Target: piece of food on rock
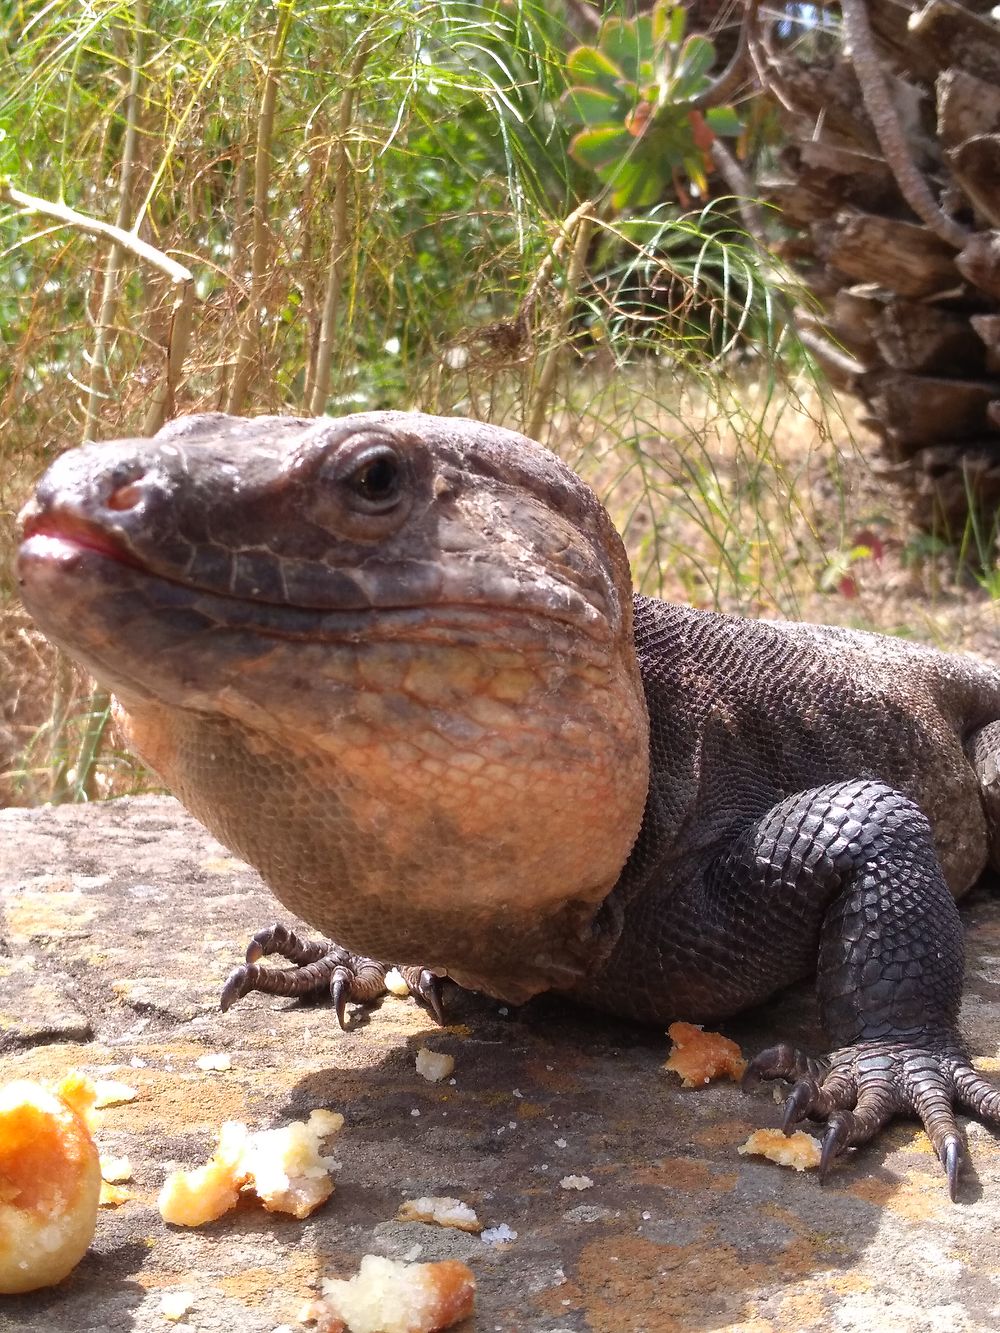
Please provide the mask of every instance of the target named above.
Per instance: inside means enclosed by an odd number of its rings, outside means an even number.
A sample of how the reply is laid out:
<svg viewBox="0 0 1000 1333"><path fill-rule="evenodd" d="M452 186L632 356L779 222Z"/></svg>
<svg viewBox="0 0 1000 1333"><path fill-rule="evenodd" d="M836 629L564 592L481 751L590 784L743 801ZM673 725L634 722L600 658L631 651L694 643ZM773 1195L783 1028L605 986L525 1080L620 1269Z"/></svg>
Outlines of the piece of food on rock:
<svg viewBox="0 0 1000 1333"><path fill-rule="evenodd" d="M307 1121L299 1121L271 1130L251 1132L243 1122L225 1122L220 1129L218 1147L209 1162L195 1170L173 1172L165 1181L157 1201L161 1215L167 1223L196 1227L216 1219L235 1206L243 1189L256 1194L268 1211L285 1212L304 1219L330 1196L335 1188L330 1173L339 1164L319 1152L321 1141L338 1133L344 1122L341 1114L315 1108Z"/></svg>
<svg viewBox="0 0 1000 1333"><path fill-rule="evenodd" d="M138 1093L135 1088L116 1080L94 1079L80 1070L72 1068L55 1087L55 1093L82 1117L89 1127L93 1129L98 1119L96 1111L136 1100Z"/></svg>
<svg viewBox="0 0 1000 1333"><path fill-rule="evenodd" d="M815 1137L799 1130L789 1136L776 1129L761 1129L750 1135L745 1144L738 1147L740 1155L761 1155L781 1165L790 1166L799 1171L819 1166L821 1158L821 1144Z"/></svg>
<svg viewBox="0 0 1000 1333"><path fill-rule="evenodd" d="M418 1073L429 1082L438 1082L450 1076L454 1069L455 1061L453 1056L432 1051L425 1047L421 1047L416 1056L415 1066Z"/></svg>
<svg viewBox="0 0 1000 1333"><path fill-rule="evenodd" d="M52 1285L66 1276L83 1257L95 1233L101 1182L98 1151L83 1119L62 1099L31 1082L19 1080L0 1088L0 1293L13 1294Z"/></svg>
<svg viewBox="0 0 1000 1333"><path fill-rule="evenodd" d="M309 1307L307 1316L317 1322L318 1333L437 1333L468 1317L474 1309L475 1278L468 1266L455 1260L411 1264L369 1254L362 1258L358 1274L348 1280L324 1279L322 1299Z"/></svg>
<svg viewBox="0 0 1000 1333"><path fill-rule="evenodd" d="M480 1232L483 1228L474 1210L459 1199L446 1196L422 1196L415 1199L405 1200L400 1206L397 1216L400 1221L418 1221L473 1232Z"/></svg>
<svg viewBox="0 0 1000 1333"><path fill-rule="evenodd" d="M93 1130L99 1118L96 1113L97 1088L94 1080L80 1070L73 1068L57 1084L54 1093L78 1114L89 1129Z"/></svg>
<svg viewBox="0 0 1000 1333"><path fill-rule="evenodd" d="M714 1079L726 1077L738 1082L746 1071L746 1061L738 1044L716 1032L706 1032L699 1026L684 1022L675 1022L668 1029L667 1033L674 1045L663 1068L679 1074L684 1088L704 1086Z"/></svg>

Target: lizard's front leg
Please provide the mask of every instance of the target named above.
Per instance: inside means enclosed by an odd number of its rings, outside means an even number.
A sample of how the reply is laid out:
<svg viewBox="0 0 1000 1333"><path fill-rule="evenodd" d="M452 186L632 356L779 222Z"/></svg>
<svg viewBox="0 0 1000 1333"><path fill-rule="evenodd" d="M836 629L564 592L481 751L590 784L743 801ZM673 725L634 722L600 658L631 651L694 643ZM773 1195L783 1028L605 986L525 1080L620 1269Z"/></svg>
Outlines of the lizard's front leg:
<svg viewBox="0 0 1000 1333"><path fill-rule="evenodd" d="M715 870L716 890L732 898L723 916L745 907L749 888L763 923L770 923L777 942L788 934L782 915L798 918L801 928L814 916L818 930L817 984L823 1022L836 1049L824 1060L816 1063L783 1045L764 1052L752 1062L748 1077L794 1079L783 1117L786 1132L803 1117L827 1121L820 1172L847 1148L870 1140L895 1114L913 1114L921 1120L947 1172L951 1194L955 1198L964 1145L953 1110L956 1103L993 1123L1000 1123L1000 1094L972 1069L956 1026L965 964L959 914L941 873L927 820L908 798L881 783L853 782L822 787L785 800L743 836ZM748 963L754 962L762 937L756 929Z"/></svg>
<svg viewBox="0 0 1000 1333"><path fill-rule="evenodd" d="M366 956L355 954L329 940L304 940L280 923L256 932L246 950L246 963L233 970L225 984L219 1002L224 1013L239 999L252 991L294 997L329 995L333 1002L339 1025L344 1030L347 1002L370 1003L386 992L385 982L388 965ZM444 1022L439 977L428 969L400 966L399 970L411 994L431 1012L439 1024ZM258 963L262 957L276 954L293 964L292 968L263 968Z"/></svg>

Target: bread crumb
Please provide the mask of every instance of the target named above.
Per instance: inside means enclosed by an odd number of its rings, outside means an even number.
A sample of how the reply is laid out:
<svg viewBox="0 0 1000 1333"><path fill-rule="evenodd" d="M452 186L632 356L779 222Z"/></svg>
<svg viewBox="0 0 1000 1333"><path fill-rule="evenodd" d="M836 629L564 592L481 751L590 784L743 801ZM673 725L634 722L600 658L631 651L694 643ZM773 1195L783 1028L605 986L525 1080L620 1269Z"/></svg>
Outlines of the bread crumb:
<svg viewBox="0 0 1000 1333"><path fill-rule="evenodd" d="M102 1180L100 1188L99 1201L99 1208L117 1207L129 1201L132 1196L130 1191L122 1186L106 1182Z"/></svg>
<svg viewBox="0 0 1000 1333"><path fill-rule="evenodd" d="M423 1046L417 1053L416 1060L416 1071L429 1082L439 1082L451 1075L454 1069L455 1061L453 1056L446 1054L434 1052Z"/></svg>
<svg viewBox="0 0 1000 1333"><path fill-rule="evenodd" d="M400 998L407 998L410 993L408 984L398 968L392 967L387 971L384 982L387 991Z"/></svg>
<svg viewBox="0 0 1000 1333"><path fill-rule="evenodd" d="M314 1109L307 1122L299 1121L275 1129L252 1132L241 1122L225 1122L220 1129L218 1146L209 1162L195 1170L174 1172L165 1180L157 1202L163 1220L176 1225L199 1226L216 1219L235 1206L242 1189L256 1194L267 1210L289 1213L301 1219L309 1215L333 1193L334 1185L329 1173L339 1165L331 1158L319 1155L319 1142L339 1132L344 1116L324 1109Z"/></svg>
<svg viewBox="0 0 1000 1333"><path fill-rule="evenodd" d="M416 1199L405 1200L401 1205L397 1215L399 1221L419 1221L476 1233L481 1232L482 1226L474 1210L458 1199L445 1196L423 1196Z"/></svg>
<svg viewBox="0 0 1000 1333"><path fill-rule="evenodd" d="M747 1063L738 1044L715 1032L705 1032L700 1026L677 1021L669 1027L667 1033L674 1045L663 1068L678 1074L681 1078L683 1087L689 1088L703 1086L715 1079L725 1076L737 1082L743 1077Z"/></svg>
<svg viewBox="0 0 1000 1333"><path fill-rule="evenodd" d="M27 1080L16 1080L0 1088L0 1294L15 1294L55 1285L75 1267L88 1248L95 1232L101 1183L98 1152L84 1118L63 1099Z"/></svg>
<svg viewBox="0 0 1000 1333"><path fill-rule="evenodd" d="M130 1160L127 1156L117 1157L101 1154L100 1159L101 1176L104 1181L114 1184L123 1183L132 1179L132 1170Z"/></svg>
<svg viewBox="0 0 1000 1333"><path fill-rule="evenodd" d="M94 1083L95 1097L94 1105L98 1109L133 1101L139 1096L136 1089L124 1083L114 1080L96 1079Z"/></svg>
<svg viewBox="0 0 1000 1333"><path fill-rule="evenodd" d="M362 1258L358 1273L349 1280L324 1279L322 1299L309 1307L311 1317L317 1321L320 1333L434 1333L448 1328L472 1314L476 1279L466 1264L452 1260L420 1264L405 1264L368 1253Z"/></svg>
<svg viewBox="0 0 1000 1333"><path fill-rule="evenodd" d="M480 1238L484 1243L493 1245L507 1243L517 1239L518 1233L505 1223L500 1224L482 1231Z"/></svg>
<svg viewBox="0 0 1000 1333"><path fill-rule="evenodd" d="M583 1190L593 1187L594 1182L590 1177L583 1175L567 1175L560 1180L560 1184L563 1189L570 1190Z"/></svg>
<svg viewBox="0 0 1000 1333"><path fill-rule="evenodd" d="M170 1224L197 1227L215 1220L236 1206L244 1179L236 1177L235 1162L220 1159L218 1153L206 1164L193 1170L172 1172L166 1179L158 1197L158 1207L163 1220ZM223 1125L222 1134L226 1133L227 1125Z"/></svg>
<svg viewBox="0 0 1000 1333"><path fill-rule="evenodd" d="M196 1065L201 1070L209 1072L224 1072L232 1069L232 1061L229 1053L208 1053L197 1058Z"/></svg>
<svg viewBox="0 0 1000 1333"><path fill-rule="evenodd" d="M781 1165L790 1166L799 1171L819 1166L821 1158L821 1143L815 1137L802 1131L797 1131L788 1137L778 1129L761 1129L750 1135L745 1144L738 1146L739 1155L761 1155Z"/></svg>
<svg viewBox="0 0 1000 1333"><path fill-rule="evenodd" d="M178 1321L193 1307L195 1299L193 1292L181 1290L163 1292L158 1311L165 1319L172 1321Z"/></svg>

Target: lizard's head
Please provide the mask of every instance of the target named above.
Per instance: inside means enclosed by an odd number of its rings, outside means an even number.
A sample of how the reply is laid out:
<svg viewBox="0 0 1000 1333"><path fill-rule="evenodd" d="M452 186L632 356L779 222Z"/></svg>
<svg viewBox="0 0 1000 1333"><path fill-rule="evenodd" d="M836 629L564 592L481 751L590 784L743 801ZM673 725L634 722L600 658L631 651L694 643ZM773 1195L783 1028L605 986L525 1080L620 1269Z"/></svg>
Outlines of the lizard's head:
<svg viewBox="0 0 1000 1333"><path fill-rule="evenodd" d="M257 866L288 905L347 945L393 959L447 967L467 978L514 998L568 977L588 945L589 922L618 875L639 825L646 789L646 719L632 646L630 577L622 544L594 493L547 451L514 433L465 420L386 412L312 421L208 415L178 420L152 439L119 441L71 450L51 466L23 514L19 572L25 601L43 630L117 694L132 741L199 817ZM519 948L526 982L510 974ZM533 920L550 926L536 948Z"/></svg>

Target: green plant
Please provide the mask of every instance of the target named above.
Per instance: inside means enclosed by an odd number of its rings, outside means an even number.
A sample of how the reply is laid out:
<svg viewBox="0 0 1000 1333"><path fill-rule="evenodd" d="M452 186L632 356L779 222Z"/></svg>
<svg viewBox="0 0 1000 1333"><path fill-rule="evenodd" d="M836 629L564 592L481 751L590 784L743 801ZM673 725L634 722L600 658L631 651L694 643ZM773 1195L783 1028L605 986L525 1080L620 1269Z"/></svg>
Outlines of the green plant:
<svg viewBox="0 0 1000 1333"><path fill-rule="evenodd" d="M587 472L625 526L642 587L738 609L795 608L786 532L799 523L793 482L778 465L762 416L774 396L788 334L773 308L781 279L715 204L680 215L672 204L615 213L609 193L569 151L570 127L561 112L571 38L560 5L534 0L467 0L246 4L236 0L49 0L44 6L9 5L0 38L0 341L0 652L5 622L19 644L31 630L10 613L16 595L6 571L16 511L47 458L83 438L135 434L154 427L163 414L234 407L248 414L406 408L481 416L538 436ZM105 701L75 679L59 687L49 666L8 675L7 698L34 698L17 716L21 763L0 729L0 777L18 771L18 799L72 799L128 789L133 779L116 761L105 727ZM720 358L758 336L761 355L734 378L719 376ZM679 38L676 65L705 60L705 47ZM28 754L23 743L31 728L40 738Z"/></svg>
<svg viewBox="0 0 1000 1333"><path fill-rule="evenodd" d="M703 96L713 83L708 74L717 59L714 44L704 35L685 36L686 10L670 0L658 0L651 12L631 19L612 18L603 23L596 46L579 46L566 58L570 85L559 106L567 121L584 126L571 140L569 153L608 185L615 209L640 208L660 202L672 189L683 201L688 194L681 176L704 198L708 192L707 174L713 169L709 151L715 136L739 134L741 120L730 106L702 107Z"/></svg>

